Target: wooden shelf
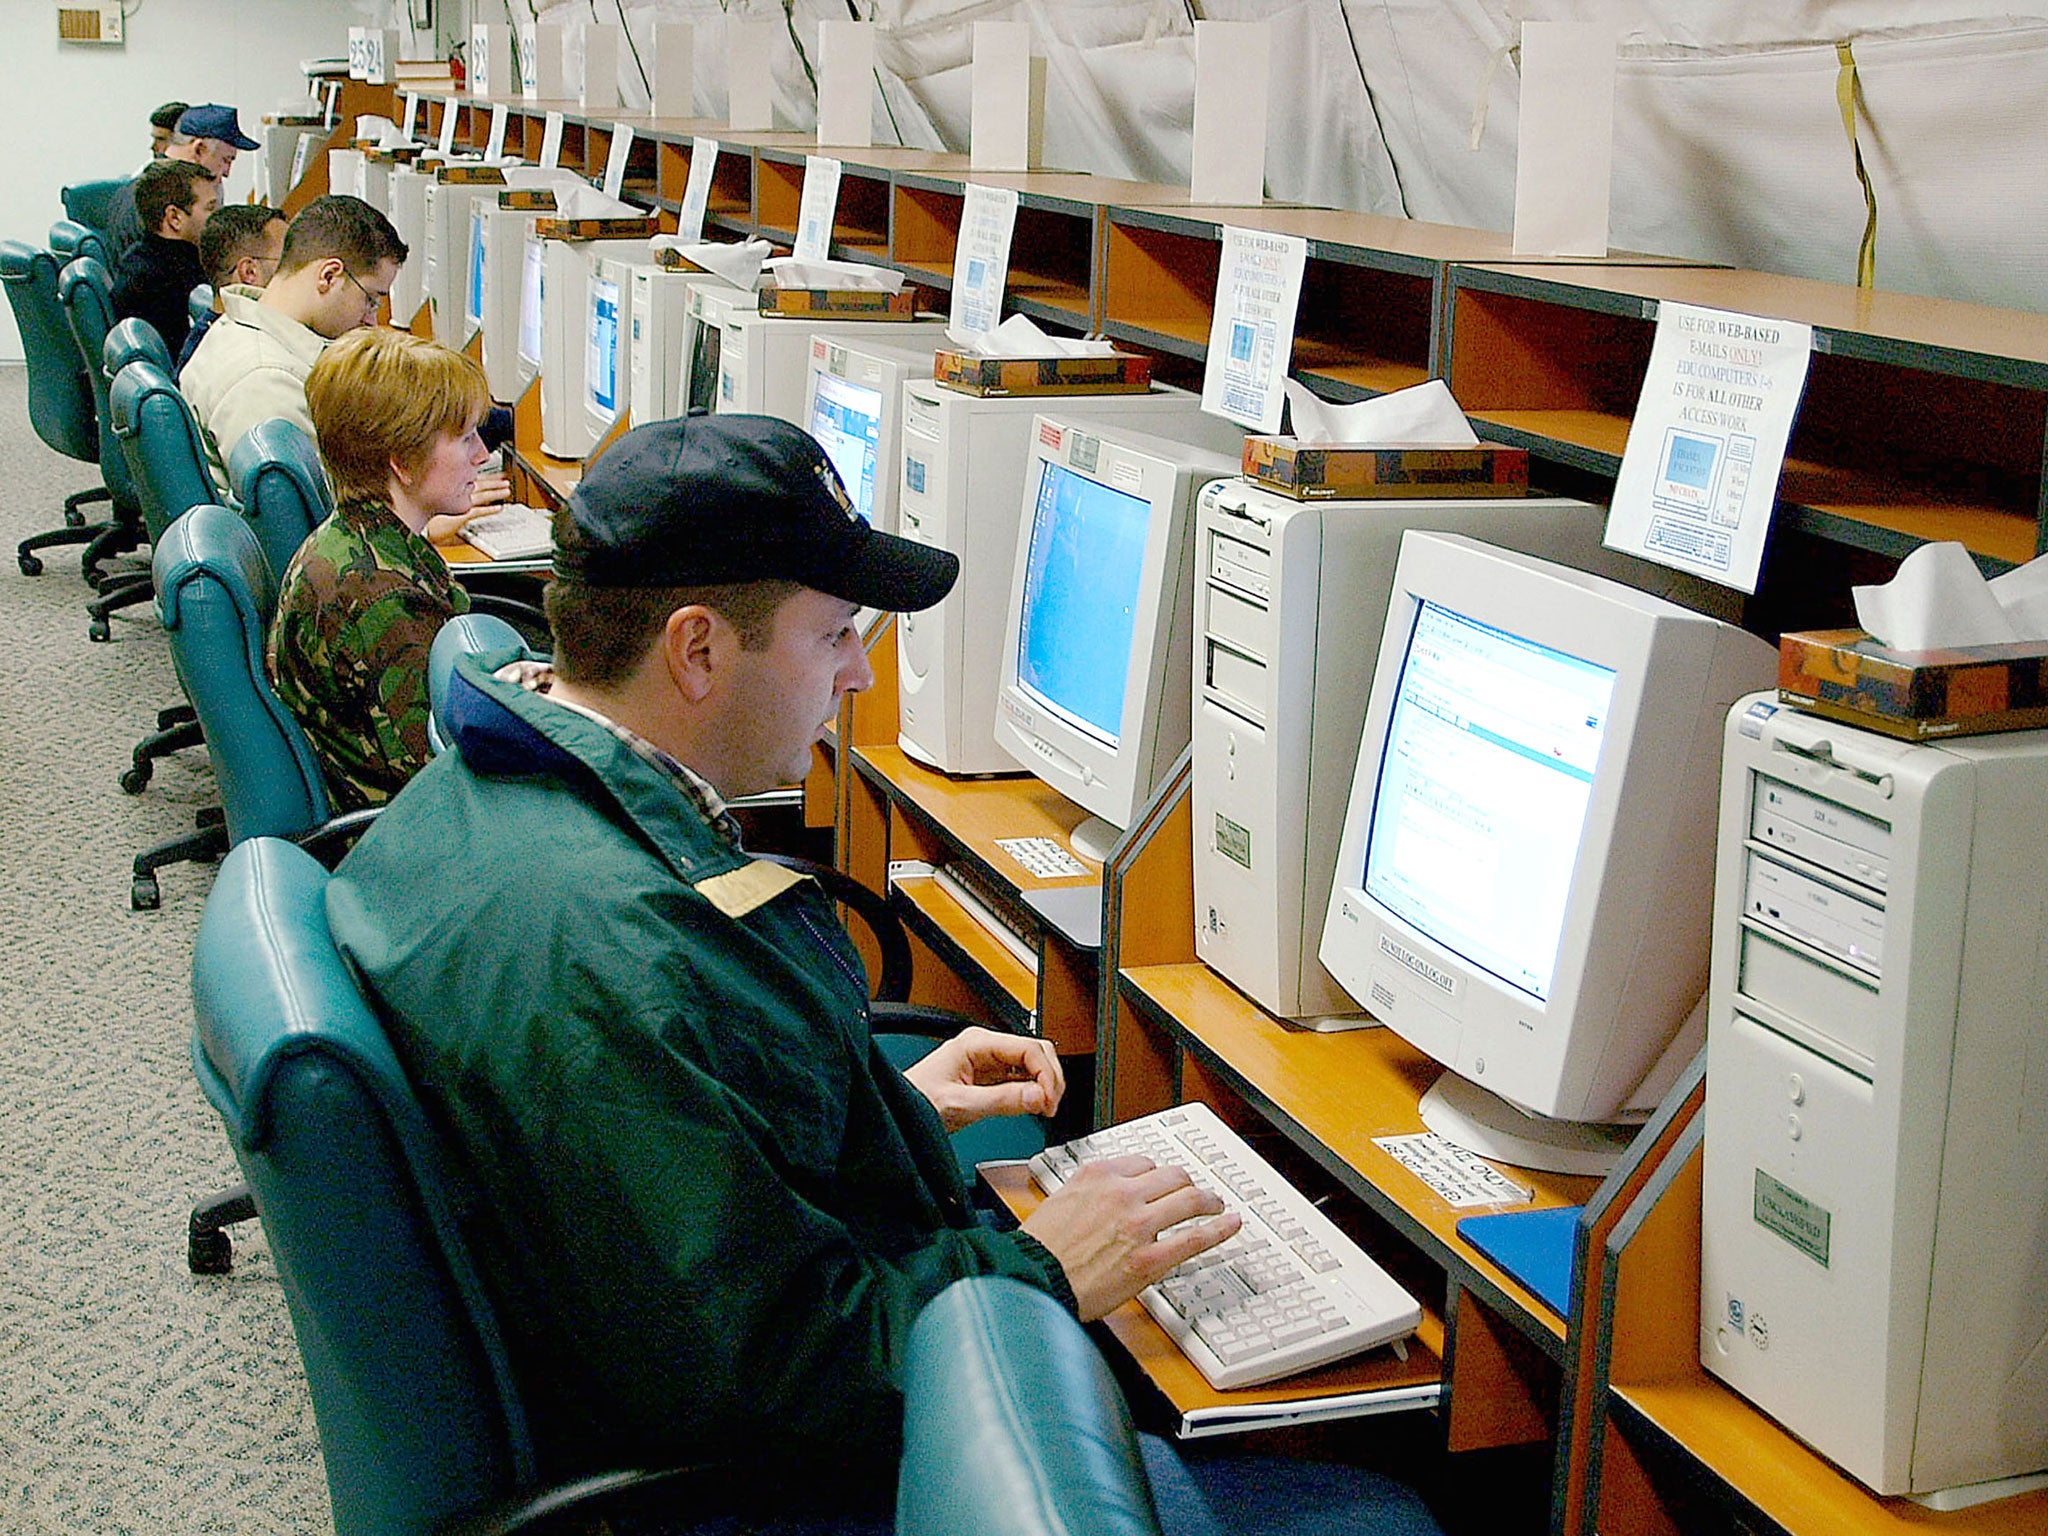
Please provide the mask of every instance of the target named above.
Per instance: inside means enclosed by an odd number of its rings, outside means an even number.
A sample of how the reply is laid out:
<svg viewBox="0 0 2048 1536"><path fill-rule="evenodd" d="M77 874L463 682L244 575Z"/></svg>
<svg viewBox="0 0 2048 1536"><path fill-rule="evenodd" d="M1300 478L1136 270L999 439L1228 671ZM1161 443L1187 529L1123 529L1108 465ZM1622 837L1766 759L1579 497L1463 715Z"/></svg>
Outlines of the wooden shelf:
<svg viewBox="0 0 2048 1536"><path fill-rule="evenodd" d="M1048 837L1071 851L1070 835L1088 814L1035 777L954 779L917 763L895 745L857 747L854 759L886 784L893 796L920 812L959 852L972 856L1012 892L1093 886L1100 883L1099 867L1078 854L1090 873L1076 877L1048 878L1036 875L996 844L998 839Z"/></svg>
<svg viewBox="0 0 2048 1536"><path fill-rule="evenodd" d="M1816 344L1780 487L1780 506L1791 523L1823 537L1897 558L1925 539L1957 539L1993 566L2022 562L2038 551L2048 496L2043 444L2048 441L2048 318L1720 269L1516 265L1454 268L1449 303L1446 375L1453 393L1477 424L1548 459L1609 478L1615 475L1647 366L1660 302L1684 302L1813 325Z"/></svg>
<svg viewBox="0 0 2048 1536"><path fill-rule="evenodd" d="M940 955L960 969L967 966L994 985L1011 1004L1020 1018L1030 1016L1037 1007L1037 972L1021 962L935 881L929 878L908 878L897 881L893 891L921 917L927 943L938 937L955 952Z"/></svg>

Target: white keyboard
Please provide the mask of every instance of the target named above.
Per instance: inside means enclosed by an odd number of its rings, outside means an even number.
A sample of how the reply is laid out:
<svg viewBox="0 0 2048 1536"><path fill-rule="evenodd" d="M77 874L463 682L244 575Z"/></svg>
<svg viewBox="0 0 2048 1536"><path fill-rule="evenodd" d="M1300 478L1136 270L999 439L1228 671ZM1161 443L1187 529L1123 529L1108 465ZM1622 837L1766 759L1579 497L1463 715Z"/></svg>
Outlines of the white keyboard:
<svg viewBox="0 0 2048 1536"><path fill-rule="evenodd" d="M1035 1181L1050 1194L1083 1162L1133 1152L1181 1169L1243 1217L1242 1230L1225 1243L1189 1261L1139 1294L1141 1302L1216 1389L1254 1386L1410 1335L1421 1321L1420 1305L1207 1106L1193 1102L1049 1148L1028 1162Z"/></svg>
<svg viewBox="0 0 2048 1536"><path fill-rule="evenodd" d="M471 520L460 529L462 538L493 560L531 559L552 555L552 517L538 509L515 503Z"/></svg>

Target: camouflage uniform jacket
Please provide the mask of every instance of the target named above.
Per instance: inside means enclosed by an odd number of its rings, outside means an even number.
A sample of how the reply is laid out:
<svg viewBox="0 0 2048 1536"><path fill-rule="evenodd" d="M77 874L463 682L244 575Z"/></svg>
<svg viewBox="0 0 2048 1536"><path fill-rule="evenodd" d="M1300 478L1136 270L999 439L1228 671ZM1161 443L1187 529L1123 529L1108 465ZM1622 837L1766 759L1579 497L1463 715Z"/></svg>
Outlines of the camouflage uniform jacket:
<svg viewBox="0 0 2048 1536"><path fill-rule="evenodd" d="M267 666L279 697L307 732L337 812L388 801L428 760L428 655L433 638L446 619L469 610L469 600L431 544L405 527L383 501L345 502L310 534L286 569L269 637Z"/></svg>

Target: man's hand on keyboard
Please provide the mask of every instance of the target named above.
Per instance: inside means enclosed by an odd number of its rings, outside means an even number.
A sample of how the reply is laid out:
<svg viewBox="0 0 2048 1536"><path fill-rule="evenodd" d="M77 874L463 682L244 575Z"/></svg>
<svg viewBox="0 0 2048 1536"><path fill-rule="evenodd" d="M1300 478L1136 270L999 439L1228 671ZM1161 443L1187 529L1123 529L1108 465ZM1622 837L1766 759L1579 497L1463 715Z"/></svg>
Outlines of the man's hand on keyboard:
<svg viewBox="0 0 2048 1536"><path fill-rule="evenodd" d="M1064 1074L1053 1046L1044 1040L1000 1033L974 1025L934 1049L905 1072L906 1078L935 1106L948 1133L986 1118L1023 1114L1049 1115L1057 1109L1064 1092Z"/></svg>
<svg viewBox="0 0 2048 1536"><path fill-rule="evenodd" d="M1143 1156L1124 1155L1083 1163L1021 1226L1058 1259L1075 1294L1080 1319L1093 1322L1188 1260L1227 1240L1238 1232L1243 1219L1234 1213L1217 1216L1224 1208L1221 1199L1194 1186L1181 1168L1156 1165Z"/></svg>

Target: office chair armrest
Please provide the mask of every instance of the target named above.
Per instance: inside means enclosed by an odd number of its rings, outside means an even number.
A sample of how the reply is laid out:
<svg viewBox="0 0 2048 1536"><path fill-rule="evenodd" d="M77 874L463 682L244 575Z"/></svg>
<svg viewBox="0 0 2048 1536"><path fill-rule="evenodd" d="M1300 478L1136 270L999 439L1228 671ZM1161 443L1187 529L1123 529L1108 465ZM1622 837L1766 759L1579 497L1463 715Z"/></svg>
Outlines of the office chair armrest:
<svg viewBox="0 0 2048 1536"><path fill-rule="evenodd" d="M600 1500L640 1496L676 1483L675 1495L687 1494L691 1521L719 1512L727 1502L714 1475L719 1469L698 1464L658 1470L623 1470L599 1474L524 1495L498 1500L483 1510L451 1520L438 1528L436 1536L511 1536L515 1533L546 1530L557 1517L584 1516L573 1529L588 1530L588 1506ZM702 1489L686 1487L692 1483L702 1483Z"/></svg>
<svg viewBox="0 0 2048 1536"><path fill-rule="evenodd" d="M336 816L320 826L290 839L313 855L323 866L332 869L382 810L380 805Z"/></svg>
<svg viewBox="0 0 2048 1536"><path fill-rule="evenodd" d="M912 953L899 914L890 906L886 897L837 869L795 856L769 853L758 856L815 879L829 897L851 910L871 932L881 953L881 972L875 995L884 1002L901 1003L907 998L912 978Z"/></svg>
<svg viewBox="0 0 2048 1536"><path fill-rule="evenodd" d="M939 1041L949 1039L967 1027L978 1024L1001 1033L1022 1033L1001 1022L987 1023L943 1008L905 1001L877 1000L870 1007L871 1024L874 1033L916 1036Z"/></svg>
<svg viewBox="0 0 2048 1536"><path fill-rule="evenodd" d="M544 656L551 654L553 649L552 634L543 611L533 604L497 593L470 590L470 611L490 615L503 619L517 631L530 651L537 655Z"/></svg>

